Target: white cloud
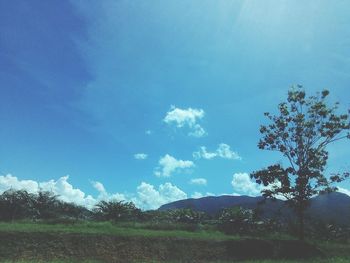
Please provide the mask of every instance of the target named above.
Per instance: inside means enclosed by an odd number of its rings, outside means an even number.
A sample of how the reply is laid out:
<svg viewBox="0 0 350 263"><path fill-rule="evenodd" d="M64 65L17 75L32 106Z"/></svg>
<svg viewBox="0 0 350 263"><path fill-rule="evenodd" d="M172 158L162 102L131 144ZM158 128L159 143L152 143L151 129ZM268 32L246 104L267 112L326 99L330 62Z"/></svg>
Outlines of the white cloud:
<svg viewBox="0 0 350 263"><path fill-rule="evenodd" d="M123 194L119 193L115 193L113 194L108 194L107 198L102 199L105 200L110 200L125 201L130 201L128 197Z"/></svg>
<svg viewBox="0 0 350 263"><path fill-rule="evenodd" d="M198 138L203 137L207 134L203 127L202 128L199 124L195 124L191 132L188 133L189 136L197 137Z"/></svg>
<svg viewBox="0 0 350 263"><path fill-rule="evenodd" d="M134 154L134 158L138 160L143 160L147 159L148 155L144 153L136 153L138 154Z"/></svg>
<svg viewBox="0 0 350 263"><path fill-rule="evenodd" d="M223 143L222 142L214 152L208 152L205 146L201 146L198 152L193 152L193 157L196 159L201 159L201 158L210 160L211 159L216 158L220 158L232 160L241 160L242 158L236 152L232 151L229 145Z"/></svg>
<svg viewBox="0 0 350 263"><path fill-rule="evenodd" d="M201 158L210 160L211 159L216 157L217 155L217 153L215 152L207 152L206 148L205 146L201 146L199 151L195 152L193 152L193 157L196 159L201 159Z"/></svg>
<svg viewBox="0 0 350 263"><path fill-rule="evenodd" d="M350 196L350 190L344 188L338 187L338 192L343 193L349 196Z"/></svg>
<svg viewBox="0 0 350 263"><path fill-rule="evenodd" d="M145 133L147 135L151 135L152 133L152 131L150 130L146 130Z"/></svg>
<svg viewBox="0 0 350 263"><path fill-rule="evenodd" d="M106 193L106 191L103 184L97 181L93 181L91 182L93 186L99 193L104 194Z"/></svg>
<svg viewBox="0 0 350 263"><path fill-rule="evenodd" d="M91 181L92 186L98 191L99 195L98 194L98 199L101 200L108 199L108 194L104 186L101 182L95 181Z"/></svg>
<svg viewBox="0 0 350 263"><path fill-rule="evenodd" d="M153 185L143 182L137 187L137 195L132 200L137 206L143 209L157 209L162 205L171 202L187 198L187 194L180 189L176 186L175 186L170 183L161 184L157 190Z"/></svg>
<svg viewBox="0 0 350 263"><path fill-rule="evenodd" d="M103 184L97 181L91 181L92 186L99 192L98 197L94 197L86 194L81 190L72 186L68 181L69 180L69 176L62 177L57 180L51 180L43 182L38 182L31 180L19 180L17 177L10 175L0 176L0 194L9 189L20 190L26 190L31 193L36 193L40 190L47 191L52 191L61 200L84 206L91 209L99 200L122 200L134 202L136 206L142 209L156 209L162 205L171 202L187 198L187 194L177 187L169 182L159 185L157 190L153 185L143 182L137 187L135 194L130 194L127 196L123 194L117 193L112 194L108 193Z"/></svg>
<svg viewBox="0 0 350 263"><path fill-rule="evenodd" d="M92 207L96 202L96 200L90 195L86 195L84 192L77 188L74 188L68 181L69 177L68 175L60 178L57 181L53 180L48 181L39 183L39 186L42 190L47 191L51 191L55 194L58 195L58 198L66 202L71 202L88 207Z"/></svg>
<svg viewBox="0 0 350 263"><path fill-rule="evenodd" d="M36 181L30 180L18 180L18 178L9 174L4 176L0 175L0 194L1 194L5 191L11 189L18 190L22 190L22 189L26 190L31 193L36 193L39 189L39 185Z"/></svg>
<svg viewBox="0 0 350 263"><path fill-rule="evenodd" d="M203 194L199 192L194 192L191 196L191 198L193 198L197 199L203 197Z"/></svg>
<svg viewBox="0 0 350 263"><path fill-rule="evenodd" d="M199 192L194 192L191 196L191 198L196 198L194 199L210 196L216 196L216 195L210 192L205 192L207 193L203 194Z"/></svg>
<svg viewBox="0 0 350 263"><path fill-rule="evenodd" d="M4 176L0 176L0 194L9 189L20 190L25 190L31 193L36 193L40 190L47 191L52 191L59 199L67 202L71 202L88 207L92 207L95 203L96 200L90 195L86 195L84 192L79 189L75 188L68 182L69 176L64 176L55 181L56 180L52 180L44 182L38 182L31 180L20 180L16 177L9 174Z"/></svg>
<svg viewBox="0 0 350 263"><path fill-rule="evenodd" d="M222 143L220 143L218 148L217 151L218 156L225 159L237 160L241 160L242 159L236 152L232 151L231 150L229 145Z"/></svg>
<svg viewBox="0 0 350 263"><path fill-rule="evenodd" d="M122 200L127 201L128 198L123 194L119 193L117 193L111 194L107 192L104 186L101 182L95 181L91 181L92 186L96 189L99 193L97 200L97 201L104 200L116 200L120 201Z"/></svg>
<svg viewBox="0 0 350 263"><path fill-rule="evenodd" d="M190 180L190 184L201 185L207 185L207 180L204 178L195 178Z"/></svg>
<svg viewBox="0 0 350 263"><path fill-rule="evenodd" d="M191 168L195 166L193 162L188 160L178 160L167 153L166 155L160 158L158 167L156 167L154 174L159 177L170 177L173 173L181 171L181 170Z"/></svg>
<svg viewBox="0 0 350 263"><path fill-rule="evenodd" d="M253 181L248 173L235 173L233 176L232 182L231 183L235 191L237 191L239 194L251 196L256 196L261 195L261 191L263 188L262 186Z"/></svg>
<svg viewBox="0 0 350 263"><path fill-rule="evenodd" d="M169 110L163 120L164 122L170 125L175 125L175 127L179 128L183 128L185 127L189 129L188 135L190 136L197 137L202 137L206 135L207 134L203 127L197 122L203 118L205 114L203 109L195 109L191 108L185 109L176 108L175 106L171 106L170 112Z"/></svg>
<svg viewBox="0 0 350 263"><path fill-rule="evenodd" d="M100 194L97 200L119 200L130 201L134 202L136 206L142 209L158 209L161 205L178 200L187 198L187 194L180 189L176 186L169 183L160 184L157 190L153 185L143 182L137 187L135 194L131 194L127 196L119 193L111 194L108 193L102 183L98 182L91 182L95 188Z"/></svg>
<svg viewBox="0 0 350 263"><path fill-rule="evenodd" d="M261 196L261 191L266 189L270 189L271 190L275 187L279 187L281 186L280 182L276 181L276 182L265 187L265 186L256 183L255 180L251 179L249 174L247 173L235 173L231 182L232 185L235 191L233 195L240 195L257 196ZM283 200L287 199L284 196L277 194L276 198Z"/></svg>

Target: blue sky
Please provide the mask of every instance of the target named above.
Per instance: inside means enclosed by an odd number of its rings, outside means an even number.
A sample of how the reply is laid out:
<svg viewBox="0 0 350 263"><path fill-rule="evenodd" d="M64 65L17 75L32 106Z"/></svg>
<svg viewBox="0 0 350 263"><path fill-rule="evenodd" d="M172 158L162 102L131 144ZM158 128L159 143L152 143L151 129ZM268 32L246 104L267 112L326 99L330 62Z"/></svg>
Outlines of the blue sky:
<svg viewBox="0 0 350 263"><path fill-rule="evenodd" d="M258 150L259 125L265 122L263 112L274 112L278 103L285 99L288 88L294 84L302 84L310 95L327 87L331 92L331 100L338 101L346 108L350 106L350 16L350 4L346 1L309 1L305 3L294 1L211 1L207 0L175 1L13 1L0 1L0 142L0 190L8 187L47 188L55 191L67 199L90 205L100 198L126 198L145 208L155 208L165 202L188 197L215 194L255 194L259 188L246 178L248 173L283 159L279 154ZM350 143L343 141L331 146L328 171L349 170ZM350 189L350 183L342 183L341 188Z"/></svg>

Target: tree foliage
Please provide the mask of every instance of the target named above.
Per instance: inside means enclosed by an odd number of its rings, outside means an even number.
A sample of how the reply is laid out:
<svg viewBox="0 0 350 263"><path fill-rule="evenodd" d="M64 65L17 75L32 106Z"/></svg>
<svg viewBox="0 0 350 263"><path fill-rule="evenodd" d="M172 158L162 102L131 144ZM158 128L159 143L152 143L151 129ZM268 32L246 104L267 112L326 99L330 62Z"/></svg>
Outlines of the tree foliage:
<svg viewBox="0 0 350 263"><path fill-rule="evenodd" d="M33 198L33 206L35 213L36 218L39 219L51 219L57 217L57 211L59 206L59 202L56 195L55 196L52 192L44 191L39 191L35 198Z"/></svg>
<svg viewBox="0 0 350 263"><path fill-rule="evenodd" d="M130 202L120 201L114 200L108 201L102 200L97 204L94 210L95 216L98 220L109 220L114 221L131 220L136 218L140 216L141 212L141 210L136 207L134 203Z"/></svg>
<svg viewBox="0 0 350 263"><path fill-rule="evenodd" d="M181 209L177 209L170 211L170 215L172 220L175 222L191 224L197 224L201 222L205 216L206 215L202 212L196 211L190 208L185 208Z"/></svg>
<svg viewBox="0 0 350 263"><path fill-rule="evenodd" d="M40 191L36 194L30 193L24 190L15 190L11 189L4 192L0 195L0 220L5 221L11 221L24 219L37 220L67 219L73 220L80 219L86 219L89 215L89 210L85 208L72 203L69 203L59 200L57 195L54 195L52 192Z"/></svg>
<svg viewBox="0 0 350 263"><path fill-rule="evenodd" d="M338 114L339 103L329 106L326 101L329 94L329 90L324 90L314 96L306 97L306 94L301 85L289 89L287 101L283 102L278 105L279 114L275 115L266 112L265 115L271 124L261 126L260 131L262 137L257 145L260 149L280 152L286 159L286 165L278 164L274 164L264 169L252 173L251 177L255 179L257 183L262 184L267 187L261 192L267 198L276 198L276 196L283 196L287 201L296 211L299 219L300 227L300 238L303 238L303 230L304 212L311 197L318 194L337 190L333 183L339 183L349 176L348 172L332 174L326 177L325 170L328 158L327 145L343 139L350 138L349 112L341 114Z"/></svg>
<svg viewBox="0 0 350 263"><path fill-rule="evenodd" d="M34 196L26 191L22 190L17 191L12 189L9 189L0 195L0 219L4 221L11 221L20 219L31 218L34 216L33 206L34 200Z"/></svg>
<svg viewBox="0 0 350 263"><path fill-rule="evenodd" d="M249 209L245 209L241 207L237 206L236 207L228 208L224 209L220 215L219 218L220 225L220 229L227 234L245 234L249 233L254 224L254 211Z"/></svg>

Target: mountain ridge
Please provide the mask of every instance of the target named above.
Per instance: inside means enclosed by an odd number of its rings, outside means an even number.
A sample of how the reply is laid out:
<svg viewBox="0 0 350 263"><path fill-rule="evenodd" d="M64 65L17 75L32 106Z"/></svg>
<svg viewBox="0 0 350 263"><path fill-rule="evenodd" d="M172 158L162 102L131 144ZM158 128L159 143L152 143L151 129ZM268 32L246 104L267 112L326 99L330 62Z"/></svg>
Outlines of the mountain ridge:
<svg viewBox="0 0 350 263"><path fill-rule="evenodd" d="M255 197L247 196L237 196L223 195L221 196L212 196L197 198L190 198L169 203L161 206L158 210L163 211L176 209L189 208L197 211L204 212L210 215L216 215L224 209L236 206L240 206L246 209L255 209L259 207L262 211L261 218L278 218L284 221L296 219L294 213L290 207L282 200L277 199L276 201L268 200L261 204L264 199L262 196ZM328 222L334 222L343 225L350 225L350 196L339 192L334 192L329 194L324 194L311 198L309 206L306 211L306 216L310 219Z"/></svg>

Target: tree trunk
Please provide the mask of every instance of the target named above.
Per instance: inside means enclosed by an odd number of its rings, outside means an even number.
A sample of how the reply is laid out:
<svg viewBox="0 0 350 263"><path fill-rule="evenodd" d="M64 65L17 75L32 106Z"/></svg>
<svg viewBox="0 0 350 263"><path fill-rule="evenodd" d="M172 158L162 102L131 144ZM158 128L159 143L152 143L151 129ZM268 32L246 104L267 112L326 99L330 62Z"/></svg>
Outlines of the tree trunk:
<svg viewBox="0 0 350 263"><path fill-rule="evenodd" d="M304 209L301 207L300 206L298 213L298 219L299 223L298 236L299 240L303 241L305 237L304 220Z"/></svg>

